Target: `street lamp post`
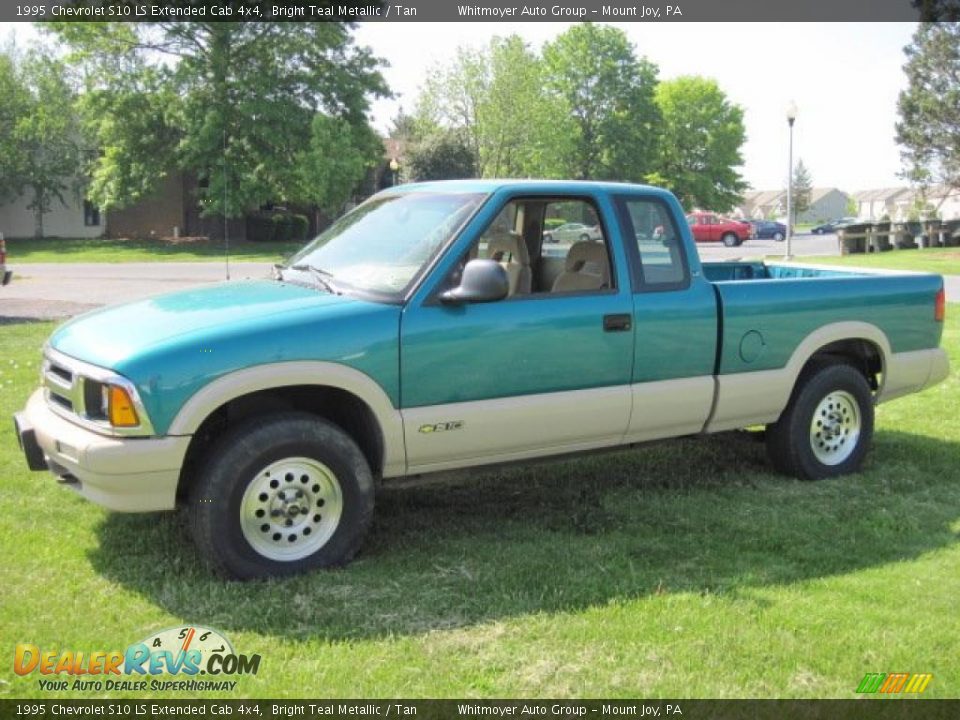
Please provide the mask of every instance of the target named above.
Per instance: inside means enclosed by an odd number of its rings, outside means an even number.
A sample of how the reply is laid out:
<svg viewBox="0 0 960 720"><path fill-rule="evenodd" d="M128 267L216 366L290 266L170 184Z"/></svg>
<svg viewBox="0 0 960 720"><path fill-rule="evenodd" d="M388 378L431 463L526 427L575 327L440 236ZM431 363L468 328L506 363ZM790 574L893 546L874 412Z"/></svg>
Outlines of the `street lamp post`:
<svg viewBox="0 0 960 720"><path fill-rule="evenodd" d="M786 111L786 115L789 127L788 181L787 194L787 212L786 235L786 254L785 259L792 259L792 253L793 218L792 195L793 173L793 127L797 116L798 110L795 103L792 100L787 107Z"/></svg>

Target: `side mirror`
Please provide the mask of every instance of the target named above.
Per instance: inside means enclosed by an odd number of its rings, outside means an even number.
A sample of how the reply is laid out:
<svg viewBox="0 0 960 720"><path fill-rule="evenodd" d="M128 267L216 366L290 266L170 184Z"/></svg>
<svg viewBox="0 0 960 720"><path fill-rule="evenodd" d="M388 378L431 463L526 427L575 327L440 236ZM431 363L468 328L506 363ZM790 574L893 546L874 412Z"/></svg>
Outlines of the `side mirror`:
<svg viewBox="0 0 960 720"><path fill-rule="evenodd" d="M500 300L508 296L509 290L509 278L504 268L498 263L489 259L475 259L468 262L464 268L459 286L440 294L440 300L445 303L455 304L491 302Z"/></svg>

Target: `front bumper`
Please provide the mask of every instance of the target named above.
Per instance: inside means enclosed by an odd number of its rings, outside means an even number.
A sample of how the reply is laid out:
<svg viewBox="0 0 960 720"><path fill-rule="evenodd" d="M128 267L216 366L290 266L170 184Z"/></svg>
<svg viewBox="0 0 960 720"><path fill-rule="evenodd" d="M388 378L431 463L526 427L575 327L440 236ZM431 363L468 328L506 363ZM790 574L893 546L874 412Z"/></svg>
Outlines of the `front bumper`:
<svg viewBox="0 0 960 720"><path fill-rule="evenodd" d="M191 438L187 436L171 436L155 438L123 438L103 436L74 424L53 413L47 405L42 390L37 390L30 398L24 411L14 417L19 439L31 470L48 469L64 483L86 498L109 509L124 512L146 512L174 509L176 500L176 491L182 465Z"/></svg>

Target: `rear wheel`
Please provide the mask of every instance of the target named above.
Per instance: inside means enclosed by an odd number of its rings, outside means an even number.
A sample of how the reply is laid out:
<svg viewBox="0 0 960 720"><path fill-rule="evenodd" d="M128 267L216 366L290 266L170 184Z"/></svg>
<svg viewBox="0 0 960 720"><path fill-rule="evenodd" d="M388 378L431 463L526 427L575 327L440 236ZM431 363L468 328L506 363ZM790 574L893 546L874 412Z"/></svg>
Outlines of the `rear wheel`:
<svg viewBox="0 0 960 720"><path fill-rule="evenodd" d="M546 233L548 234L544 234L543 239L544 243L548 243L549 244L554 242L554 238L553 238L552 234Z"/></svg>
<svg viewBox="0 0 960 720"><path fill-rule="evenodd" d="M776 423L767 426L766 437L768 457L778 471L807 480L826 478L856 472L861 467L873 434L874 412L871 392L864 375L848 364L820 363L811 367L802 375L785 411Z"/></svg>
<svg viewBox="0 0 960 720"><path fill-rule="evenodd" d="M581 234L579 238L581 242L586 242L590 240L590 238L588 234L584 233L585 234Z"/></svg>
<svg viewBox="0 0 960 720"><path fill-rule="evenodd" d="M723 244L727 247L734 247L740 245L740 241L735 233L726 233L721 237Z"/></svg>
<svg viewBox="0 0 960 720"><path fill-rule="evenodd" d="M775 241L780 242L784 240L784 234L778 231L774 233L773 238Z"/></svg>
<svg viewBox="0 0 960 720"><path fill-rule="evenodd" d="M231 430L212 448L191 491L189 514L194 538L204 559L220 574L237 580L294 574L318 568L346 564L358 550L370 522L374 503L374 483L367 461L353 440L336 425L306 413L290 412L261 417Z"/></svg>

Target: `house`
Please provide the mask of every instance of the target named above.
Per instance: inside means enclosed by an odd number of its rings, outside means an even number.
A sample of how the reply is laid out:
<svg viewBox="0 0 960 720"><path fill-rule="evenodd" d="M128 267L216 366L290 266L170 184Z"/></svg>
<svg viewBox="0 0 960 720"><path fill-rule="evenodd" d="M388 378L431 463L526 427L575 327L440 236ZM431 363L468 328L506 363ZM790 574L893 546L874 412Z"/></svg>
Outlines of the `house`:
<svg viewBox="0 0 960 720"><path fill-rule="evenodd" d="M885 218L895 221L904 221L922 214L921 206L932 206L938 217L944 220L953 220L960 219L960 188L952 189L945 186L935 186L922 191L918 188L900 187L858 191L852 195L858 206L858 218L868 221L877 221Z"/></svg>
<svg viewBox="0 0 960 720"><path fill-rule="evenodd" d="M853 193L852 197L857 204L857 218L867 221L877 221L883 218L898 220L905 219L914 201L914 192L906 187L895 187L860 191Z"/></svg>
<svg viewBox="0 0 960 720"><path fill-rule="evenodd" d="M93 204L74 193L66 192L63 202L58 199L53 200L50 211L43 215L43 232L46 237L97 238L104 233L104 214ZM0 233L7 237L33 237L36 229L36 219L34 211L28 207L32 199L29 194L24 194L0 205Z"/></svg>
<svg viewBox="0 0 960 720"><path fill-rule="evenodd" d="M836 188L811 188L809 207L804 212L796 214L796 222L818 222L841 217L846 214L849 195ZM767 191L756 191L746 194L740 209L742 216L756 219L785 217L787 210L787 190L769 190Z"/></svg>

